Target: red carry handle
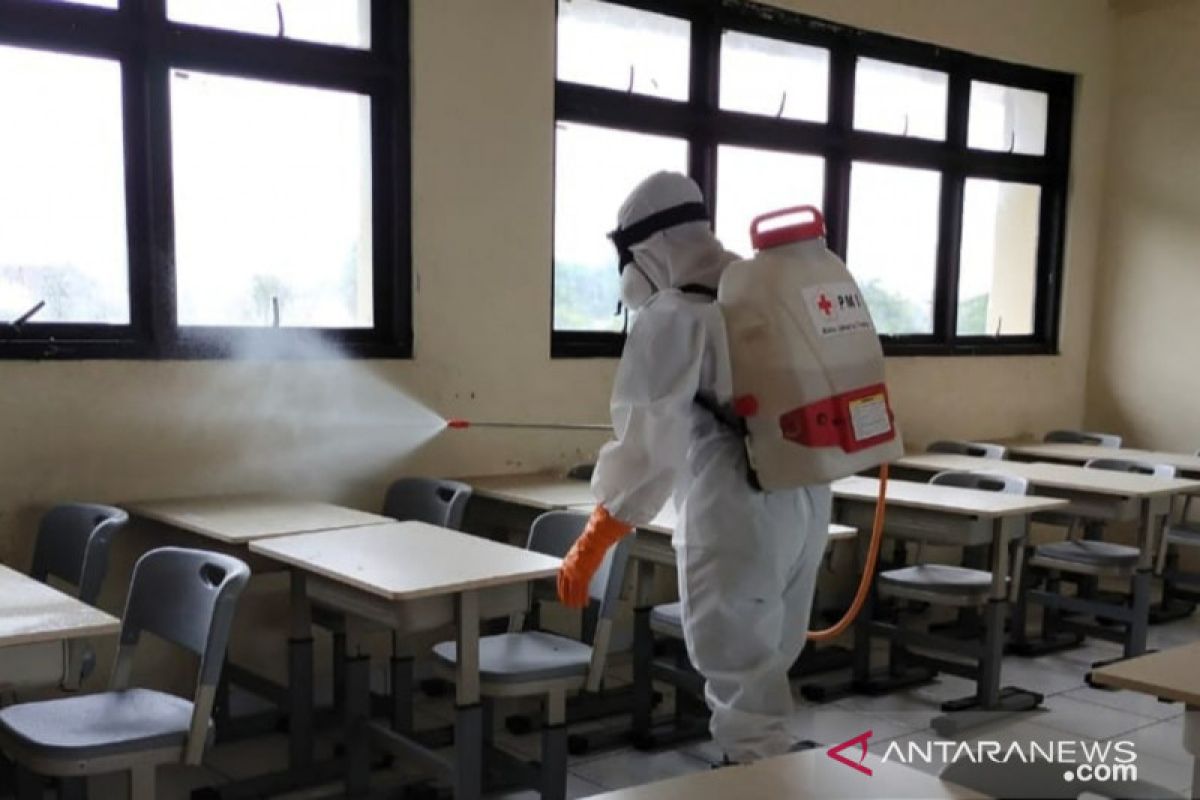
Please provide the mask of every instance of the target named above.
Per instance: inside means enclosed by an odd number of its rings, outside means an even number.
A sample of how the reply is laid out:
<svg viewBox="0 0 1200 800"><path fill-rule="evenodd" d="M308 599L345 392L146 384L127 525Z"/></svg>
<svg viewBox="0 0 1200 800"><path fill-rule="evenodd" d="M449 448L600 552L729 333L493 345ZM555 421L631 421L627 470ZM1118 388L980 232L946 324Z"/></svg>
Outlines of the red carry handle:
<svg viewBox="0 0 1200 800"><path fill-rule="evenodd" d="M756 217L752 222L750 228L751 243L755 250L763 250L797 242L820 238L825 235L825 227L823 215L815 206L805 205L769 212ZM761 230L761 224L779 218L798 214L810 215L811 219L784 226Z"/></svg>

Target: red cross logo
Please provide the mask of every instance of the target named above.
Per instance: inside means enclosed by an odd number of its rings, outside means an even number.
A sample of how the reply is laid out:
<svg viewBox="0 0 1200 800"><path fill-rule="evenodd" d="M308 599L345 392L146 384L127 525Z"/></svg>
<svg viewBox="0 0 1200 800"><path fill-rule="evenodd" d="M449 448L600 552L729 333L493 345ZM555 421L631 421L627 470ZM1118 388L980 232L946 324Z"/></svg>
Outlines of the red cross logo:
<svg viewBox="0 0 1200 800"><path fill-rule="evenodd" d="M831 302L823 292L819 298L817 305L826 316L831 316L831 310L833 306Z"/></svg>

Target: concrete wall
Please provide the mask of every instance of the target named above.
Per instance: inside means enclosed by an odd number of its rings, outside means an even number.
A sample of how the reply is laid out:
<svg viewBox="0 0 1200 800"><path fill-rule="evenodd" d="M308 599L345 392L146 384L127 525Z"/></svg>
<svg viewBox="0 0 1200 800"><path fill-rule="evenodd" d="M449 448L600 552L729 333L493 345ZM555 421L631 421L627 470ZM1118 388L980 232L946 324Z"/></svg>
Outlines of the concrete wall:
<svg viewBox="0 0 1200 800"><path fill-rule="evenodd" d="M1131 443L1157 449L1192 451L1200 447L1200 372L1195 349L1200 340L1200 143L1200 99L1193 80L1200 69L1200 3L1141 0L1116 4L1111 135L1100 287L1096 303L1087 420L1089 426L1123 432Z"/></svg>

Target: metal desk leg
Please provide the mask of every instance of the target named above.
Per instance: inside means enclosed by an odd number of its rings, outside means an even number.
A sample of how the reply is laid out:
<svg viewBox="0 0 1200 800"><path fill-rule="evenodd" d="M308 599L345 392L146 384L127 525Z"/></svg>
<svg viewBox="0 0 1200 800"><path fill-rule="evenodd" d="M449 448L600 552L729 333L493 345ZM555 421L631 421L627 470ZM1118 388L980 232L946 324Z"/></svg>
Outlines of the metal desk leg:
<svg viewBox="0 0 1200 800"><path fill-rule="evenodd" d="M347 642L347 654L343 665L344 687L345 742L347 757L345 787L347 797L365 796L369 792L371 761L371 743L368 725L370 708L370 656L361 653L360 642Z"/></svg>
<svg viewBox="0 0 1200 800"><path fill-rule="evenodd" d="M289 765L294 772L310 768L314 759L313 649L313 641L311 629L311 610L307 596L305 575L293 569L290 574L290 612L291 620L288 653L289 704L288 713L289 745Z"/></svg>
<svg viewBox="0 0 1200 800"><path fill-rule="evenodd" d="M1183 739L1184 749L1193 756L1193 766L1192 797L1200 797L1200 707L1190 705L1186 707L1184 718Z"/></svg>
<svg viewBox="0 0 1200 800"><path fill-rule="evenodd" d="M479 597L477 591L465 591L456 596L457 648L456 673L455 763L454 797L458 800L478 800L482 791L483 755L483 711L480 699L479 648Z"/></svg>

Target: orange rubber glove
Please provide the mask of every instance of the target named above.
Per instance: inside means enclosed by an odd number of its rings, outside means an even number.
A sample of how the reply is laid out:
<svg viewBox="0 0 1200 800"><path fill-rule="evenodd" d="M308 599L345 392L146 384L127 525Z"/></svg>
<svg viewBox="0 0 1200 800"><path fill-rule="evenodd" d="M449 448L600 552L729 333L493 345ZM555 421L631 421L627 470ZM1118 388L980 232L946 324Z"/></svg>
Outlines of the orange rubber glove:
<svg viewBox="0 0 1200 800"><path fill-rule="evenodd" d="M559 571L557 579L558 597L563 604L572 608L585 608L589 600L589 585L609 549L622 538L632 531L632 527L612 517L603 506L597 505L589 519L586 529L567 554Z"/></svg>

